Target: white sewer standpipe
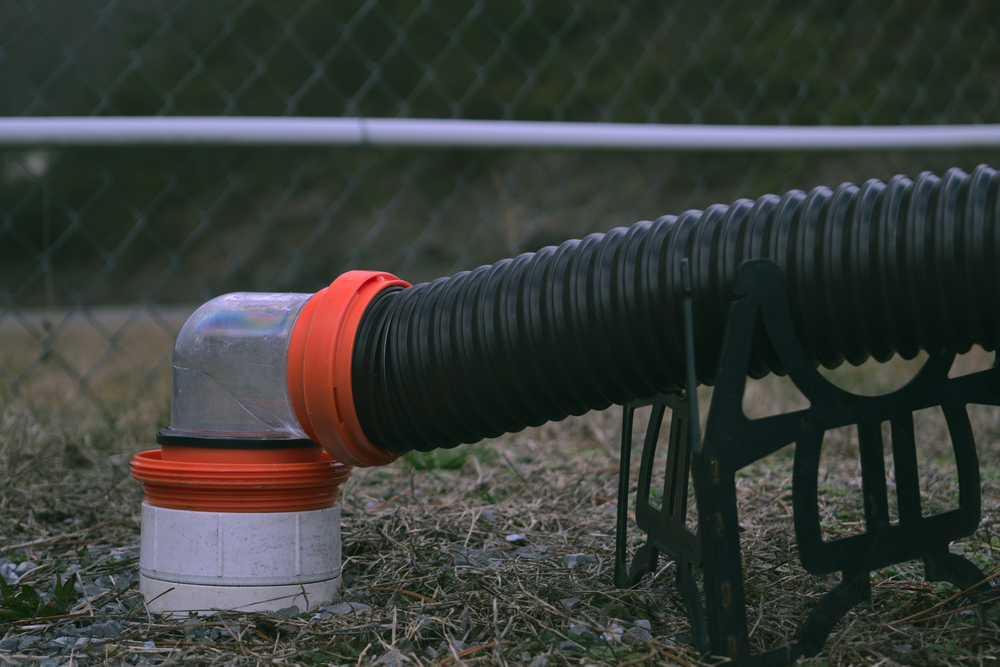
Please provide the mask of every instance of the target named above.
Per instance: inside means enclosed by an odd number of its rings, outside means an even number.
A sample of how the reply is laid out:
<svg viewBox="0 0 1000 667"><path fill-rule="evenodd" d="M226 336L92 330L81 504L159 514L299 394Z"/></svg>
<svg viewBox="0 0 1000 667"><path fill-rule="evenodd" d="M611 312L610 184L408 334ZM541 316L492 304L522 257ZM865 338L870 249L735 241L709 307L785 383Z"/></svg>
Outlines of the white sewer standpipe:
<svg viewBox="0 0 1000 667"><path fill-rule="evenodd" d="M157 433L160 449L141 452L132 460L132 476L142 481L144 493L140 550L140 588L151 611L175 616L224 610L247 611L276 610L295 606L304 611L338 599L341 579L340 504L336 504L339 486L349 477L352 467L335 461L303 433L289 404L286 375L286 351L295 322L311 294L229 294L209 301L192 314L180 331L174 347L171 425Z"/></svg>

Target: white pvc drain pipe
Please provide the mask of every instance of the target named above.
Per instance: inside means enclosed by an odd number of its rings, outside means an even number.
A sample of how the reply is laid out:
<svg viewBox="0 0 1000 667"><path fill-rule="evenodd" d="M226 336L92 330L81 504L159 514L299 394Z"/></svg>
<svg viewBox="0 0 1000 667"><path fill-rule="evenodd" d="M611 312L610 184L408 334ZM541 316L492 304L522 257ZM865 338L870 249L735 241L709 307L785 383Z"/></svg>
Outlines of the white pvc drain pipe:
<svg viewBox="0 0 1000 667"><path fill-rule="evenodd" d="M190 511L162 508L143 502L140 559L140 588L150 611L175 616L193 613L205 614L221 610L248 611L273 611L294 605L303 611L336 600L339 596L341 573L340 505L313 511L249 513Z"/></svg>

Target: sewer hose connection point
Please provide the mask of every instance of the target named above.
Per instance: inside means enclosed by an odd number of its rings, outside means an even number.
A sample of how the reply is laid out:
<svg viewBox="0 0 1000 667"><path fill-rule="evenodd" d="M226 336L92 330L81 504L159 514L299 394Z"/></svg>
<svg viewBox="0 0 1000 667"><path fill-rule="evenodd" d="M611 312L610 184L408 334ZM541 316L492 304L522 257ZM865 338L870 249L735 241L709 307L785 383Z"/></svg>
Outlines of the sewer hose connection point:
<svg viewBox="0 0 1000 667"><path fill-rule="evenodd" d="M689 262L699 384L714 383L725 320L741 261L770 258L785 274L794 323L813 364L826 366L937 353L947 346L963 353L973 345L993 350L1000 335L1000 173L983 164L970 175L954 168L941 177L930 174L786 193L641 222L412 287L388 273L350 271L316 294L234 294L209 301L184 324L175 347L171 425L161 432L162 452L143 452L133 462L133 475L147 484L147 505L163 511L214 512L314 512L334 507L338 486L355 466L385 465L407 452L449 448L686 386L681 309L684 298L680 261ZM754 338L750 377L784 372L765 335L747 331ZM273 485L283 486L280 499L272 498ZM337 566L339 574L339 513L337 509ZM284 581L272 572L260 581Z"/></svg>

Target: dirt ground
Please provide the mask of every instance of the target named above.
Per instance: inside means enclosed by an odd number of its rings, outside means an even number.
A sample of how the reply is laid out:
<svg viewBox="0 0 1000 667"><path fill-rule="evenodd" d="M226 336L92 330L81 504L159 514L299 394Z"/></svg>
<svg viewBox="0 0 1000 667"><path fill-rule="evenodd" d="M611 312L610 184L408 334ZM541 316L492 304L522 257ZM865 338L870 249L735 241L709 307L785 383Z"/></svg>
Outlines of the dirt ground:
<svg viewBox="0 0 1000 667"><path fill-rule="evenodd" d="M288 609L275 613L234 613L172 621L147 612L137 589L141 487L129 475L128 461L136 451L151 448L163 406L144 405L81 419L43 418L18 403L4 404L0 424L0 573L10 585L0 608L0 665L205 665L528 665L699 665L719 662L696 653L681 600L673 587L674 565L661 559L658 571L632 590L616 590L613 580L620 409L597 413L448 452L408 457L386 467L357 470L343 489L343 597L313 610ZM950 585L923 581L920 564L910 562L873 573L873 598L850 611L807 665L1000 665L998 607L971 602ZM750 641L756 652L793 640L798 625L840 575L814 576L800 567L790 511L792 452L783 450L744 469L737 480ZM994 408L970 408L981 452L983 517L977 533L951 547L993 575L1000 543L1000 420ZM845 433L831 435L821 466L821 519L828 537L859 531L862 504L856 443ZM957 503L948 437L931 415L921 416L921 500L932 512ZM872 394L898 385L913 367L890 365L845 370L834 377L843 386ZM751 384L746 412L792 409L796 393L776 378ZM630 548L641 545L642 535L631 525ZM982 365L985 355L974 355L967 363Z"/></svg>

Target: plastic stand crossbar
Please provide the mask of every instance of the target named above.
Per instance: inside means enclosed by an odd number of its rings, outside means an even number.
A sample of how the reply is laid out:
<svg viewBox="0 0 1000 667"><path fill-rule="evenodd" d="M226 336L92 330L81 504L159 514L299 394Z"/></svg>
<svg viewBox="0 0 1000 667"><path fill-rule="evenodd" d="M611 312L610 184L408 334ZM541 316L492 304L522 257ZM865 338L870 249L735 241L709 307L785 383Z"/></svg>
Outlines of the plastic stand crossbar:
<svg viewBox="0 0 1000 667"><path fill-rule="evenodd" d="M949 551L950 542L974 534L981 517L980 479L975 442L967 410L968 404L1000 405L1000 361L986 370L950 379L948 375L955 357L953 350L931 357L908 384L886 395L868 397L851 394L829 383L812 365L795 332L782 271L770 260L750 260L739 266L735 300L730 303L715 387L702 440L698 432L697 395L692 385L675 395L661 395L625 405L621 447L615 581L618 587L635 587L645 573L655 571L660 552L676 562L677 588L686 606L696 650L732 660L732 665L758 667L786 665L818 653L837 622L853 607L871 596L870 573L904 561L923 560L926 580L947 581L981 599L997 590L974 563ZM736 472L794 442L795 450L792 499L795 534L802 566L813 575L841 572L841 581L824 595L799 627L795 641L754 654L750 648L738 523ZM865 532L827 541L822 538L818 501L818 475L823 436L827 431L853 425L858 428ZM927 516L921 507L913 412L934 407L942 409L953 447L959 489L957 508ZM765 334L790 379L810 403L806 409L754 419L747 418L742 406L751 352ZM642 456L636 499L636 523L648 536L628 565L627 546L630 453L635 409L653 405ZM656 508L649 500L656 445L666 408L672 409L662 508ZM899 520L891 521L881 425L890 423ZM688 384L695 378L690 290L686 290L684 314ZM686 524L689 470L697 504L697 532ZM694 573L696 567L703 572L704 606ZM690 273L685 261L681 268L685 278Z"/></svg>

